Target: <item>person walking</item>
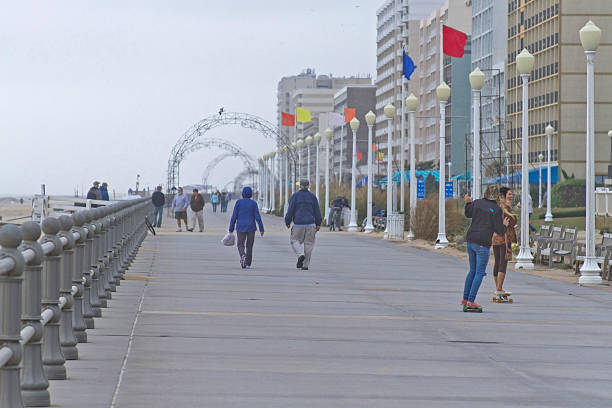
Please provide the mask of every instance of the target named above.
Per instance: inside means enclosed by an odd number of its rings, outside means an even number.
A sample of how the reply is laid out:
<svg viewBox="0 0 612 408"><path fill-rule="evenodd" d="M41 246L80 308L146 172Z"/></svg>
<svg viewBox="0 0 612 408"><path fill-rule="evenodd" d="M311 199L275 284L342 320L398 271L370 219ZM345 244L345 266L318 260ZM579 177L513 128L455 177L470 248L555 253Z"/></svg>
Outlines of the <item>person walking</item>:
<svg viewBox="0 0 612 408"><path fill-rule="evenodd" d="M185 226L187 230L189 229L187 219L187 214L186 210L189 205L189 198L183 192L183 188L179 187L176 195L174 196L172 204L172 209L175 213L175 217L177 221L178 228L176 232L181 232L181 220L184 220Z"/></svg>
<svg viewBox="0 0 612 408"><path fill-rule="evenodd" d="M153 224L154 227L161 227L162 221L163 208L165 204L165 196L162 192L162 186L157 186L156 191L152 195L152 203L154 207Z"/></svg>
<svg viewBox="0 0 612 408"><path fill-rule="evenodd" d="M463 299L460 305L464 306L464 311L469 310L482 311L482 306L475 302L479 288L486 273L486 269L489 259L493 233L504 235L509 224L508 218L504 219L502 210L497 203L499 196L499 189L497 185L488 185L483 194L483 198L473 201L471 197L465 195L465 216L472 219L466 238L469 261L469 271L465 279Z"/></svg>
<svg viewBox="0 0 612 408"><path fill-rule="evenodd" d="M216 212L217 206L219 202L219 191L215 192L211 195L211 203L213 208L213 212Z"/></svg>
<svg viewBox="0 0 612 408"><path fill-rule="evenodd" d="M512 293L503 290L503 284L505 279L508 261L512 258L512 253L511 244L517 242L516 232L515 227L517 223L517 216L512 213L512 207L513 191L508 187L500 187L500 192L499 205L503 212L503 217L509 220L505 235L500 235L495 232L493 233L492 242L495 262L493 272L496 287L495 294L497 296L503 295L508 297Z"/></svg>
<svg viewBox="0 0 612 408"><path fill-rule="evenodd" d="M103 182L100 188L101 198L101 199L105 201L109 201L108 184L105 182Z"/></svg>
<svg viewBox="0 0 612 408"><path fill-rule="evenodd" d="M300 190L292 195L285 218L285 223L287 228L291 228L290 243L293 250L298 257L296 268L304 270L308 270L310 265L311 255L315 244L316 232L320 231L320 226L322 222L320 207L316 196L309 191L309 180L300 180ZM293 222L293 227L290 226Z"/></svg>
<svg viewBox="0 0 612 408"><path fill-rule="evenodd" d="M98 181L94 181L92 186L89 190L86 197L88 199L98 200L102 200L102 196L101 192L99 188L100 183Z"/></svg>
<svg viewBox="0 0 612 408"><path fill-rule="evenodd" d="M221 212L223 213L227 212L228 201L227 198L227 193L222 191L220 199L221 208Z"/></svg>
<svg viewBox="0 0 612 408"><path fill-rule="evenodd" d="M204 228L203 210L205 203L203 196L199 194L198 189L193 188L193 193L190 200L191 215L191 219L189 223L193 226L191 228L187 228L188 231L192 232L194 229L197 221L200 232L203 232Z"/></svg>
<svg viewBox="0 0 612 408"><path fill-rule="evenodd" d="M251 199L253 193L251 187L245 186L242 191L242 199L239 199L234 206L233 213L230 222L228 232L233 233L236 229L237 235L237 246L240 258L240 263L242 268L250 268L252 263L254 239L258 225L260 234L263 238L264 232L264 226L259 211L257 203Z"/></svg>

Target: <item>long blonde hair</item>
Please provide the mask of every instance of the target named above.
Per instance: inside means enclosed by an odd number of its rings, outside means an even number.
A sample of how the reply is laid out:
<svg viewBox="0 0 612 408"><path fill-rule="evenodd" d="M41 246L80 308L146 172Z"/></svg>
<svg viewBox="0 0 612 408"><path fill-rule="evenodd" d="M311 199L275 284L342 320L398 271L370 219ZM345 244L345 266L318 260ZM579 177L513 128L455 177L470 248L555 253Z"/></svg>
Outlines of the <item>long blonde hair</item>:
<svg viewBox="0 0 612 408"><path fill-rule="evenodd" d="M499 189L499 187L495 184L488 184L483 194L483 198L493 201L498 201L500 196Z"/></svg>

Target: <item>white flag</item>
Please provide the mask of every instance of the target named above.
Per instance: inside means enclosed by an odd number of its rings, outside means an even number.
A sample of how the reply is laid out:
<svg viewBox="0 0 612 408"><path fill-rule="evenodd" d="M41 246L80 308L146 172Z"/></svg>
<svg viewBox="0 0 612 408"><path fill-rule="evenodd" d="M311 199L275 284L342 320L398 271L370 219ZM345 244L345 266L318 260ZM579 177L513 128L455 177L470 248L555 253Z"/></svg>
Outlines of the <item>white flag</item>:
<svg viewBox="0 0 612 408"><path fill-rule="evenodd" d="M329 112L328 115L328 125L331 127L336 127L343 126L345 122L344 120L344 116L338 113L334 112Z"/></svg>

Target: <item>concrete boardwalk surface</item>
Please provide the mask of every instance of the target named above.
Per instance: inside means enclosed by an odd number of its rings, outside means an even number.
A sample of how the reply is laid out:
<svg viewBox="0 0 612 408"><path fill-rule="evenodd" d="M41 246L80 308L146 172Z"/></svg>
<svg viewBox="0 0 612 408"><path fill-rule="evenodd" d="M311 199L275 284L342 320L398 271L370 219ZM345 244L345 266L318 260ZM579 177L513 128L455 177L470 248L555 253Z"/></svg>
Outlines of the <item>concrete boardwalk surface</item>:
<svg viewBox="0 0 612 408"><path fill-rule="evenodd" d="M90 343L79 345L80 360L67 362L68 381L51 381L51 400L56 407L268 407L520 407L612 407L612 293L514 272L508 274L507 287L515 293L515 304L492 304L492 276L486 277L477 300L485 306L484 314L462 313L459 306L466 270L465 261L356 234L319 232L310 271L295 270L295 258L288 245L288 234L280 218L265 216L266 236L256 238L253 270L240 269L236 247L223 247L220 242L230 214L211 213L207 205L206 231L174 233L173 220L164 220L165 226L156 237L148 236L129 273L92 330L87 331Z"/></svg>

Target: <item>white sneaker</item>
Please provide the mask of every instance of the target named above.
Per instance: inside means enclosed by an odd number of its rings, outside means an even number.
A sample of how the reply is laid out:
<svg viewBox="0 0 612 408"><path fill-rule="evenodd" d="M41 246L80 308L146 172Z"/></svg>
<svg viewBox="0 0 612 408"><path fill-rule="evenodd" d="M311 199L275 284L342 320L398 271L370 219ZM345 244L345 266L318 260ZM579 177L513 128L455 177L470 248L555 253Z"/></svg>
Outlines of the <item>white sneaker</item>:
<svg viewBox="0 0 612 408"><path fill-rule="evenodd" d="M498 296L503 294L505 292L496 290L494 291L494 295Z"/></svg>
<svg viewBox="0 0 612 408"><path fill-rule="evenodd" d="M182 229L180 228L175 231L177 232L182 232Z"/></svg>

